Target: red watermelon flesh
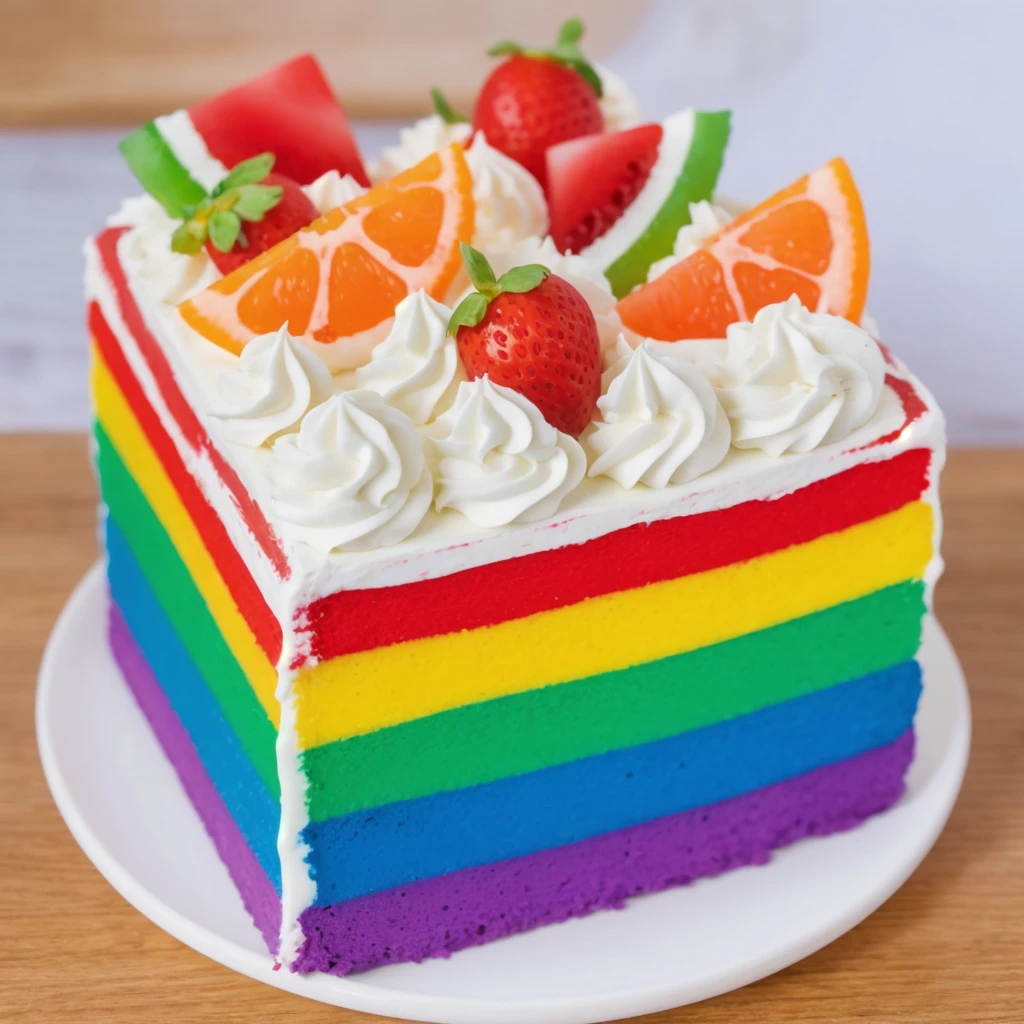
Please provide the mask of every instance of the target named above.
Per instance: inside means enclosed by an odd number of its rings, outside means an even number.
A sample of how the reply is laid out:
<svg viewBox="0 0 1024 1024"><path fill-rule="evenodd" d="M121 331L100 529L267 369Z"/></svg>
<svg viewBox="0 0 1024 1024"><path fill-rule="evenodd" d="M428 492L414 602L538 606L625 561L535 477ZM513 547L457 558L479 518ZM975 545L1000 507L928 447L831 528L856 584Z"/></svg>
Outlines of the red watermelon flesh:
<svg viewBox="0 0 1024 1024"><path fill-rule="evenodd" d="M586 136L552 146L547 151L547 194L550 216L550 231L556 246L563 252L579 252L606 233L635 199L645 184L656 161L663 131L660 124L649 124L617 132Z"/></svg>
<svg viewBox="0 0 1024 1024"><path fill-rule="evenodd" d="M274 171L306 185L330 169L351 175L364 186L369 184L359 151L345 114L316 59L308 54L290 60L247 82L188 108L189 117L213 156L229 168L260 153L271 151L276 157Z"/></svg>

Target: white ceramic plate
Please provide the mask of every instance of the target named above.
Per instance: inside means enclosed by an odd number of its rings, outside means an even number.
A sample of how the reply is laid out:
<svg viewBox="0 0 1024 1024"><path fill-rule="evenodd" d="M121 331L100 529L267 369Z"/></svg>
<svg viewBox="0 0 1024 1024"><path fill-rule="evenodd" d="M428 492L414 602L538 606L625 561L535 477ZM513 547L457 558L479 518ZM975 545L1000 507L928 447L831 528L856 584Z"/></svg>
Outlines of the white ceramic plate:
<svg viewBox="0 0 1024 1024"><path fill-rule="evenodd" d="M918 754L910 773L908 793L895 808L852 831L826 838L805 840L776 853L769 866L744 868L691 886L632 900L625 911L600 913L455 954L451 959L390 966L344 979L276 971L219 858L121 678L105 642L106 598L102 568L96 565L79 585L54 628L42 662L37 697L37 732L42 761L54 798L75 839L110 883L152 921L194 949L252 978L323 1002L389 1016L457 1024L581 1024L643 1014L715 996L769 975L825 946L869 915L905 881L938 837L959 790L969 750L970 712L966 686L955 653L936 621L926 623L924 651L925 690L917 720Z"/></svg>

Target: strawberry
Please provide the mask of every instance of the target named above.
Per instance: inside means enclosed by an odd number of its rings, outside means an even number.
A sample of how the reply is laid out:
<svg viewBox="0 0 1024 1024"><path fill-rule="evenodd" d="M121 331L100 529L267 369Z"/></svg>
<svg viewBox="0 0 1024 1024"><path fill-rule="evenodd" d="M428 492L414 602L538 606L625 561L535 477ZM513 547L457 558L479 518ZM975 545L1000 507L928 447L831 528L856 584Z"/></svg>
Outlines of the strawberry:
<svg viewBox="0 0 1024 1024"><path fill-rule="evenodd" d="M600 78L584 58L577 44L583 33L583 25L577 17L562 25L556 45L552 50L526 49L512 41L499 43L488 51L491 56L510 55L510 59L498 66L486 80L477 99L473 121L474 129L483 132L490 144L524 166L544 185L546 181L545 151L552 145L582 136L602 132L604 125L598 100L602 93Z"/></svg>
<svg viewBox="0 0 1024 1024"><path fill-rule="evenodd" d="M171 248L176 252L194 254L204 246L216 266L226 275L287 238L316 219L320 213L298 183L289 177L271 172L274 161L274 154L266 153L240 163L197 205L185 209L187 218L172 235Z"/></svg>
<svg viewBox="0 0 1024 1024"><path fill-rule="evenodd" d="M515 390L534 403L552 426L576 438L592 420L601 390L601 358L597 325L588 303L576 288L541 265L518 266L497 279L484 255L461 242L462 259L476 291L467 296L453 312L447 331L455 336L462 361L470 380L487 374L492 381Z"/></svg>

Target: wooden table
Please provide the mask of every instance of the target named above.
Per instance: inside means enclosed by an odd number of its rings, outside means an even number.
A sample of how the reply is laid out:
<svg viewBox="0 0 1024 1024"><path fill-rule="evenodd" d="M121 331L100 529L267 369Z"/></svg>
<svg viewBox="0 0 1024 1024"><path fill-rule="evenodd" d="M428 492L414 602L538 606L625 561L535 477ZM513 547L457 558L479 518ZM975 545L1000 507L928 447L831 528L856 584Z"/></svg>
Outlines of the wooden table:
<svg viewBox="0 0 1024 1024"><path fill-rule="evenodd" d="M1024 450L954 452L943 482L948 570L937 596L940 616L960 655L971 687L975 723L972 755L963 792L941 839L911 880L867 921L824 950L774 977L706 1003L650 1016L648 1024L792 1024L796 1022L898 1024L1020 1024L1024 1019L1024 472ZM37 758L33 725L34 684L40 653L55 616L72 587L95 557L94 494L82 436L0 435L0 1021L121 1024L292 1021L370 1023L374 1018L309 1002L246 979L177 943L123 901L93 868L71 838L50 799Z"/></svg>

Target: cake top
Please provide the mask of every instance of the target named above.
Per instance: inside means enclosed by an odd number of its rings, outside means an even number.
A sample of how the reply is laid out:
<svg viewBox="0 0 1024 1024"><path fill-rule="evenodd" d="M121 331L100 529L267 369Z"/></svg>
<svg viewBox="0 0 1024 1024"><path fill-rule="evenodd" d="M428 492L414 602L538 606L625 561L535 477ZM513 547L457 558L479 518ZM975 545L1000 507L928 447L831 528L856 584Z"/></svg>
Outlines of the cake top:
<svg viewBox="0 0 1024 1024"><path fill-rule="evenodd" d="M310 568L331 560L360 572L370 551L405 564L413 554L514 532L525 524L556 525L595 515L625 522L778 493L841 468L849 453L895 442L910 447L924 428L888 381L909 376L878 344L864 315L869 266L868 234L860 197L846 163L837 158L745 209L715 194L730 130L729 112L685 109L658 123L648 123L622 80L585 59L580 19L569 20L550 49L500 42L469 119L433 90L435 113L408 128L367 169L343 111L315 60L305 55L192 108L160 117L123 140L120 150L147 194L124 202L118 258L187 399L295 559Z"/></svg>

